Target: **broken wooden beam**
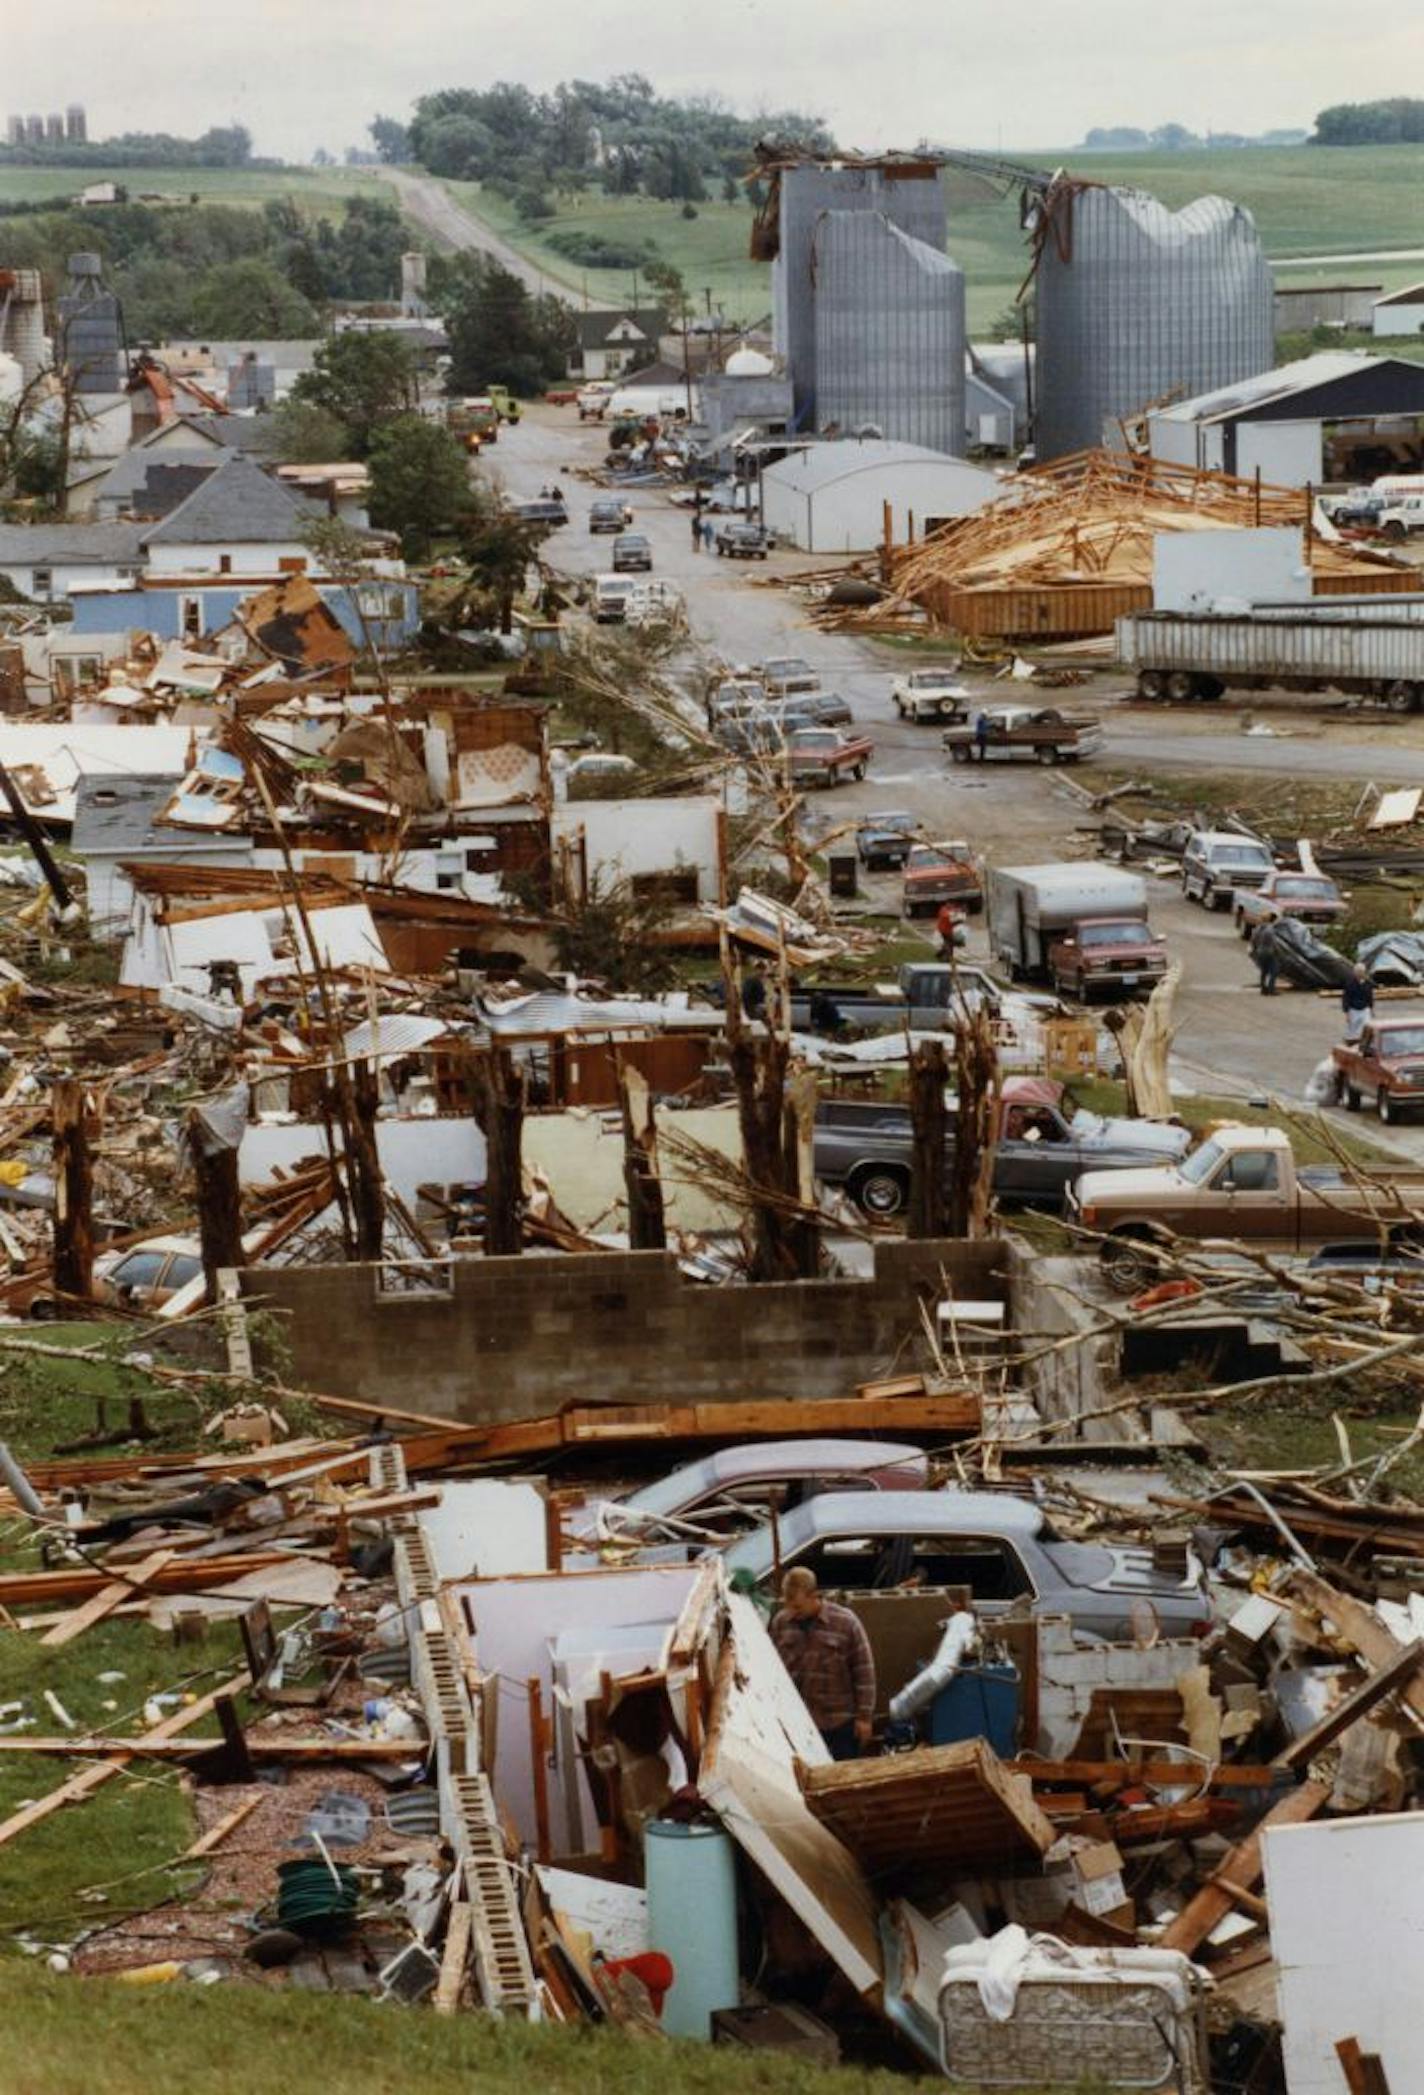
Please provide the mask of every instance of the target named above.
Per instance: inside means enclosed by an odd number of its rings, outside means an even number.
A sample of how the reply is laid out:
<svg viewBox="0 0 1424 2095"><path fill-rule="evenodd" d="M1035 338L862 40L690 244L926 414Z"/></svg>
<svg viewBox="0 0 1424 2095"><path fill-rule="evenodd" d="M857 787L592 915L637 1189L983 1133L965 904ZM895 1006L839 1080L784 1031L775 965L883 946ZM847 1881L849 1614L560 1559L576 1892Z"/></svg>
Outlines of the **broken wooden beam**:
<svg viewBox="0 0 1424 2095"><path fill-rule="evenodd" d="M1306 1781L1272 1808L1248 1837L1230 1849L1215 1875L1231 1885L1230 1891L1222 1881L1207 1881L1163 1932L1157 1946L1191 1955L1236 1905L1236 1894L1243 1890L1254 1891L1263 1873L1262 1835L1267 1828L1303 1823L1313 1818L1329 1799L1330 1785Z"/></svg>
<svg viewBox="0 0 1424 2095"><path fill-rule="evenodd" d="M134 1756L131 1750L84 1769L45 1796L25 1804L0 1823L0 1847L65 1806L90 1794L129 1767ZM180 1734L213 1713L222 1699L246 1691L251 1677L244 1671L167 1719L134 1742L134 1748L152 1747Z"/></svg>

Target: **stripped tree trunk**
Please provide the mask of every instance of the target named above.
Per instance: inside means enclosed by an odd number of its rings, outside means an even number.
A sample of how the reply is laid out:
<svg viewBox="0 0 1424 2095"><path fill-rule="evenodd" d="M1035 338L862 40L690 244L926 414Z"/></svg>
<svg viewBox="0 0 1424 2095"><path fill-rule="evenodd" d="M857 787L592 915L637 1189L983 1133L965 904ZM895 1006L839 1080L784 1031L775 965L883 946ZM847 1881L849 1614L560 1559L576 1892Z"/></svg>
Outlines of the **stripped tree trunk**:
<svg viewBox="0 0 1424 2095"><path fill-rule="evenodd" d="M982 1007L961 1018L955 1032L955 1072L958 1100L947 1218L948 1234L964 1237L982 1236L988 1232L993 1196L993 1178L999 1098L998 1058L989 1013Z"/></svg>
<svg viewBox="0 0 1424 2095"><path fill-rule="evenodd" d="M618 1068L624 1141L624 1175L628 1206L631 1249L666 1249L667 1237L663 1190L658 1169L655 1113L648 1082L640 1070L620 1058Z"/></svg>
<svg viewBox="0 0 1424 2095"><path fill-rule="evenodd" d="M750 1213L749 1278L762 1283L814 1276L818 1269L818 1229L802 1186L802 1162L807 1113L800 1095L787 1096L788 1040L776 1034L739 1031L729 1042L730 1063L737 1096L746 1173L757 1193Z"/></svg>
<svg viewBox="0 0 1424 2095"><path fill-rule="evenodd" d="M201 1256L206 1280L206 1300L211 1304L217 1301L217 1273L225 1269L239 1269L243 1263L242 1235L237 1147L229 1145L212 1146L201 1115L190 1109L187 1125L188 1148L193 1164Z"/></svg>
<svg viewBox="0 0 1424 2095"><path fill-rule="evenodd" d="M349 1091L350 1109L343 1128L358 1261L379 1261L383 1254L385 1211L384 1177L377 1148L376 1121L379 1102L379 1087L374 1065L366 1059L352 1065Z"/></svg>
<svg viewBox="0 0 1424 2095"><path fill-rule="evenodd" d="M55 1199L53 1234L53 1282L57 1294L81 1299L91 1296L93 1269L92 1198L92 1163L85 1122L86 1086L75 1078L56 1080L51 1097Z"/></svg>
<svg viewBox="0 0 1424 2095"><path fill-rule="evenodd" d="M950 1072L943 1040L924 1041L912 1054L909 1075L909 1104L912 1136L911 1179L906 1231L911 1238L938 1238L951 1234L947 1152L949 1117L945 1097Z"/></svg>
<svg viewBox="0 0 1424 2095"><path fill-rule="evenodd" d="M471 1088L477 1119L486 1140L486 1157L484 1253L489 1257L518 1255L523 1247L522 1127L526 1086L523 1071L516 1068L507 1049L493 1045L473 1064Z"/></svg>

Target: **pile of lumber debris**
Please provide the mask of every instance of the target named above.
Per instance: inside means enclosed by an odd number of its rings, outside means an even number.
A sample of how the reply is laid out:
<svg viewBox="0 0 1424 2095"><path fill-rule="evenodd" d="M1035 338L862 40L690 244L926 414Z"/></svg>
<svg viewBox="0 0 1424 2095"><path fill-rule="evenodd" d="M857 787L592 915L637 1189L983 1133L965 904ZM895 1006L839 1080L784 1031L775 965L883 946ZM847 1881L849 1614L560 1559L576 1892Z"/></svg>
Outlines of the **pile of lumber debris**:
<svg viewBox="0 0 1424 2095"><path fill-rule="evenodd" d="M1103 450L1078 453L1006 480L1003 493L985 508L889 555L888 595L872 606L828 605L822 617L839 628L876 631L950 629L970 639L1061 640L1111 632L1116 618L1152 607L1154 539L1158 533L1298 525L1305 531L1305 557L1316 594L1394 592L1415 586L1415 571L1390 556L1344 545L1313 513L1309 490L1279 488L1152 459Z"/></svg>

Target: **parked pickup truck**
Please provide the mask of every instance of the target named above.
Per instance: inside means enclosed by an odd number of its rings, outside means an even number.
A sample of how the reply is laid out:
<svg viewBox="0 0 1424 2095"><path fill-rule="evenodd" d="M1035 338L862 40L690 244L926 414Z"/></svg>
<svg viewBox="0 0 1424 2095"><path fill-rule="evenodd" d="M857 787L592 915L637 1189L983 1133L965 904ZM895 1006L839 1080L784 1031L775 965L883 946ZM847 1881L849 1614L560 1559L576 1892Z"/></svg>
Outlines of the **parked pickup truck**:
<svg viewBox="0 0 1424 2095"><path fill-rule="evenodd" d="M1377 1019L1366 1025L1358 1041L1335 1047L1332 1054L1345 1106L1352 1111L1359 1111L1366 1097L1373 1101L1383 1123L1398 1122L1424 1104L1424 1019L1415 1018Z"/></svg>
<svg viewBox="0 0 1424 2095"><path fill-rule="evenodd" d="M834 727L797 727L791 730L787 743L787 764L792 783L828 787L863 778L874 753L874 745L865 737L847 737Z"/></svg>
<svg viewBox="0 0 1424 2095"><path fill-rule="evenodd" d="M1273 915L1290 917L1307 924L1329 925L1338 921L1346 912L1347 900L1334 881L1322 875L1273 870L1258 888L1238 889L1233 900L1233 920L1242 937L1249 938L1256 925Z"/></svg>
<svg viewBox="0 0 1424 2095"><path fill-rule="evenodd" d="M1173 1236L1190 1240L1227 1239L1266 1249L1307 1252L1324 1243L1371 1237L1387 1243L1424 1238L1424 1171L1373 1172L1366 1186L1332 1166L1298 1167L1287 1134L1276 1128L1226 1124L1179 1163L1148 1169L1086 1172L1071 1190L1068 1209L1083 1226L1104 1234L1104 1268L1116 1283L1133 1289L1159 1268L1147 1247Z"/></svg>
<svg viewBox="0 0 1424 2095"><path fill-rule="evenodd" d="M1008 969L1011 979L1049 980L1059 992L1086 1001L1097 991L1126 996L1154 988L1167 970L1166 948L1148 926L1145 882L1131 870L1087 861L995 868L988 875L988 917L991 954Z"/></svg>
<svg viewBox="0 0 1424 2095"><path fill-rule="evenodd" d="M953 901L973 913L984 906L982 865L966 841L915 844L904 863L902 905L905 917L936 913L945 902Z"/></svg>
<svg viewBox="0 0 1424 2095"><path fill-rule="evenodd" d="M1195 901L1212 911L1233 907L1244 891L1262 886L1275 869L1273 856L1267 844L1235 832L1200 830L1191 832L1183 851L1181 880L1184 900Z"/></svg>
<svg viewBox="0 0 1424 2095"><path fill-rule="evenodd" d="M733 520L722 524L715 533L715 546L718 557L756 559L765 560L768 556L770 545L769 535L760 524L745 521Z"/></svg>
<svg viewBox="0 0 1424 2095"><path fill-rule="evenodd" d="M781 697L820 690L821 686L820 676L803 657L771 657L754 667L753 674L758 675L771 695Z"/></svg>
<svg viewBox="0 0 1424 2095"><path fill-rule="evenodd" d="M953 669L924 667L900 675L893 680L891 688L892 701L900 717L918 724L959 720L965 717L971 694Z"/></svg>
<svg viewBox="0 0 1424 2095"><path fill-rule="evenodd" d="M1106 1171L1179 1158L1192 1140L1188 1130L1174 1125L1097 1115L1074 1107L1061 1084L1037 1077L1005 1078L1000 1097L1000 1121L994 1161L994 1191L1002 1204L1062 1206L1067 1187L1085 1171ZM813 1155L816 1174L825 1184L843 1184L850 1198L870 1217L885 1218L902 1213L910 1194L911 1123L908 1108L887 1103L826 1099L816 1109Z"/></svg>
<svg viewBox="0 0 1424 2095"><path fill-rule="evenodd" d="M812 994L830 997L846 1026L867 1033L905 1030L930 1032L947 1030L959 1017L985 1004L996 1014L1003 991L988 973L979 967L929 962L903 964L894 984L873 986L818 983L813 987L793 987L791 995L791 1024L797 1030L809 1029Z"/></svg>
<svg viewBox="0 0 1424 2095"><path fill-rule="evenodd" d="M1027 756L1046 764L1070 763L1098 753L1103 745L1101 726L1096 717L1071 721L1054 708L1038 709L1021 706L988 709L974 720L950 727L941 738L953 762L968 762L981 752L987 758ZM982 736L977 721L982 717L988 726Z"/></svg>

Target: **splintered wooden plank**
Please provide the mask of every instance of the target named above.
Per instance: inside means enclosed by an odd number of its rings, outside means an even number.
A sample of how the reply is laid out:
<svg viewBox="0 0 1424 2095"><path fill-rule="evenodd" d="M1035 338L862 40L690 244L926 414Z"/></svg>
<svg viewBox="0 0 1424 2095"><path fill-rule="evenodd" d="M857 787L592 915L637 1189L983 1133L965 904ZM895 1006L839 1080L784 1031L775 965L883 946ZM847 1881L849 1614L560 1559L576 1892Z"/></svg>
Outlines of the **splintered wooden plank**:
<svg viewBox="0 0 1424 2095"><path fill-rule="evenodd" d="M121 1579L115 1579L59 1621L40 1640L42 1647L57 1648L66 1645L131 1599L139 1597L147 1584L175 1555L174 1549L166 1548L154 1552Z"/></svg>
<svg viewBox="0 0 1424 2095"><path fill-rule="evenodd" d="M132 1754L123 1754L82 1771L49 1794L24 1806L0 1823L0 1847L70 1803L80 1800L122 1772L130 1763ZM250 1676L244 1671L135 1739L134 1748L152 1747L180 1734L212 1713L219 1701L240 1693L250 1685Z"/></svg>

